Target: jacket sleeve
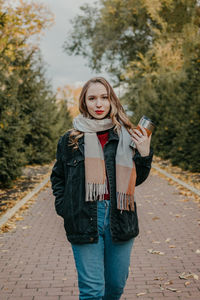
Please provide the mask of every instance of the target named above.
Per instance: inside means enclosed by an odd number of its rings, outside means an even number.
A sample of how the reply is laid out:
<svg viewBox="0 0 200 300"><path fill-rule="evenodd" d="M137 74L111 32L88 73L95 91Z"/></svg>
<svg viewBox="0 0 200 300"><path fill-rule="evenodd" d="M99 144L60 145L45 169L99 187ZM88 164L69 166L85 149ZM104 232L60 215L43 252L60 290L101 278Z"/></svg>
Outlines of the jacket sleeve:
<svg viewBox="0 0 200 300"><path fill-rule="evenodd" d="M136 186L139 185L144 182L147 178L150 172L153 155L153 150L151 146L150 148L150 152L148 156L142 157L136 148L135 153L133 159L135 163L136 169L137 178L136 176Z"/></svg>
<svg viewBox="0 0 200 300"><path fill-rule="evenodd" d="M51 175L50 177L53 193L53 194L55 197L55 207L57 214L63 217L63 207L64 199L65 181L65 177L63 163L61 158L62 154L62 137L61 137L58 142L57 146L56 161L52 169Z"/></svg>

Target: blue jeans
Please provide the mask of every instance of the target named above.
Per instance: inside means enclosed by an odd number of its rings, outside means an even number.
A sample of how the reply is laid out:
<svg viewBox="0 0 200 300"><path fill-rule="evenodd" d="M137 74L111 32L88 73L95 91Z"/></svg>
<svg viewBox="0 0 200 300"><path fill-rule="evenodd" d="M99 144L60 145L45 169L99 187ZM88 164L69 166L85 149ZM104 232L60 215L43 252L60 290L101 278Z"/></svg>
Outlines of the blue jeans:
<svg viewBox="0 0 200 300"><path fill-rule="evenodd" d="M131 251L133 244L134 238L125 242L113 243L111 239L109 220L110 210L110 201L106 200L102 201L98 201L98 221L99 239L98 243L92 244L84 244L82 245L72 244L72 248L78 275L78 282L80 294L79 300L93 299L91 300L119 300L122 294L128 277Z"/></svg>

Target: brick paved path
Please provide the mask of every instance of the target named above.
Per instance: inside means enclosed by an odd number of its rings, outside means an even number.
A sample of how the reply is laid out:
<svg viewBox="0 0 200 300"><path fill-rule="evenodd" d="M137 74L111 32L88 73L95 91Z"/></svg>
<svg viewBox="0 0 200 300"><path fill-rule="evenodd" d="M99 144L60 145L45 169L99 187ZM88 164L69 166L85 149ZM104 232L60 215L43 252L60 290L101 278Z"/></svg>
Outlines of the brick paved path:
<svg viewBox="0 0 200 300"><path fill-rule="evenodd" d="M196 300L200 299L199 285L200 279L200 254L195 250L200 249L199 240L199 227L200 219L198 211L198 204L180 195L178 191L174 186L168 185L167 181L155 175L151 175L141 186L137 187L137 201L140 224L140 235L136 238L132 254L130 273L122 300L129 299L167 299L171 300L180 299L187 299ZM47 188L40 193L36 201L24 215L24 220L18 221L16 229L0 236L0 300L67 300L78 299L77 278L71 248L66 239L62 218L56 215L54 208L54 199L51 193L51 189ZM187 275L190 272L199 276L199 280L192 278L186 280L178 278L184 271ZM163 255L149 253L153 250L163 252ZM167 289L171 288L177 291Z"/></svg>

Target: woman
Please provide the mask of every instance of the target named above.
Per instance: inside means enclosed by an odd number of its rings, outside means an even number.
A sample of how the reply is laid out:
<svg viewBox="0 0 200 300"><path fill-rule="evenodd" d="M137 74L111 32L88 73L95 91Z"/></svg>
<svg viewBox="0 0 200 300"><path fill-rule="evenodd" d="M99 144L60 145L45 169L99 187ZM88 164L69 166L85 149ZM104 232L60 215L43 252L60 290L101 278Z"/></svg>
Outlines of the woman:
<svg viewBox="0 0 200 300"><path fill-rule="evenodd" d="M77 270L80 295L79 299L93 299L116 300L121 298L128 275L131 251L134 239L139 234L136 204L134 200L134 192L135 186L141 184L147 177L150 171L153 153L150 145L151 135L149 138L144 128L140 127L141 131L136 129L129 120L120 102L109 83L102 77L91 78L83 87L79 100L80 113L73 121L73 129L65 133L58 142L57 153L57 160L52 170L51 178L53 193L55 197L55 207L57 214L63 217L67 238L71 244ZM131 145L134 141L136 149Z"/></svg>

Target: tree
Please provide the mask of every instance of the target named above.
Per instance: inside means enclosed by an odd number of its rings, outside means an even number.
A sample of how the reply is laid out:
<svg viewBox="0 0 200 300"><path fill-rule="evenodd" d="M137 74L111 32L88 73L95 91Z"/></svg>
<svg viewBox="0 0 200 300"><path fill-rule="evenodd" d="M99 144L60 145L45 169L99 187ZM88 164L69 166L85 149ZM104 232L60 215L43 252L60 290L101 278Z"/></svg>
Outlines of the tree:
<svg viewBox="0 0 200 300"><path fill-rule="evenodd" d="M173 140L171 155L172 163L180 166L184 169L188 169L195 172L200 172L200 159L199 155L200 141L200 81L200 54L198 59L192 60L190 67L186 71L187 76L185 81L181 83L182 88L185 92L184 103L182 103L182 118L180 124L176 128L177 132L176 136Z"/></svg>
<svg viewBox="0 0 200 300"><path fill-rule="evenodd" d="M199 29L200 25L200 2L196 0L103 0L93 7L86 5L81 8L82 13L73 20L73 29L64 46L67 52L87 57L91 68L101 71L103 65L107 65L107 71L114 76L116 84L123 84L126 88L122 101L128 104L128 110L133 112L132 120L136 125L143 113L153 119L157 126L152 139L156 155L166 158L171 158L172 162L193 170L200 169L197 158L191 159L197 155L196 149L200 147L198 135L195 128L196 135L192 135L191 122L198 124L199 112L199 89L194 87L199 85L198 72L200 41ZM196 146L188 147L188 143ZM181 128L185 128L184 135Z"/></svg>
<svg viewBox="0 0 200 300"><path fill-rule="evenodd" d="M3 186L11 186L14 179L21 174L21 167L28 163L43 163L50 162L55 156L57 139L70 124L71 119L68 110L62 107L62 112L56 103L56 97L52 90L50 82L46 79L44 65L39 51L37 45L31 43L29 38L34 36L39 37L43 30L49 27L52 23L52 15L47 11L45 7L37 2L26 3L26 1L19 0L14 7L12 1L5 1L0 0L0 100L0 181Z"/></svg>
<svg viewBox="0 0 200 300"><path fill-rule="evenodd" d="M20 74L23 68L27 68L29 67L26 63L26 58L25 51L27 53L36 51L37 47L32 44L28 41L30 37L40 34L43 30L52 24L52 15L46 10L44 6L34 2L28 4L24 1L20 0L13 5L13 1L6 1L0 0L0 75L1 79L0 90L0 168L0 182L3 184L10 185L13 179L20 175L22 166L27 162L25 154L23 150L24 136L30 129L28 125L27 117L21 118L22 103L18 100L18 90L22 81Z"/></svg>
<svg viewBox="0 0 200 300"><path fill-rule="evenodd" d="M23 146L23 140L24 134L27 130L26 124L26 120L20 119L20 104L17 99L17 95L20 78L16 70L9 72L6 67L4 63L0 60L0 69L1 67L0 78L1 83L0 92L0 171L0 181L1 183L9 185L13 179L20 175L21 167L25 164L26 160L25 156L21 149ZM9 58L7 58L8 64L9 62Z"/></svg>
<svg viewBox="0 0 200 300"><path fill-rule="evenodd" d="M89 66L99 72L101 71L103 66L107 66L107 71L110 72L120 81L120 77L128 62L134 59L138 51L145 53L150 47L153 33L148 23L152 19L148 15L142 1L134 0L109 0L105 1L99 1L99 5L90 6L87 4L80 8L82 12L72 21L73 29L65 41L64 48L69 54L81 55L88 58Z"/></svg>
<svg viewBox="0 0 200 300"><path fill-rule="evenodd" d="M57 142L57 139L60 133L59 122L60 121L59 112L56 102L56 98L51 89L51 85L47 81L45 77L45 71L42 60L38 52L27 56L26 63L20 73L21 83L18 89L17 98L21 105L20 118L22 119L26 119L29 130L24 136L24 141L23 150L25 153L28 163L47 163L53 159L55 152L55 146Z"/></svg>
<svg viewBox="0 0 200 300"><path fill-rule="evenodd" d="M61 102L66 103L66 107L67 107L72 117L74 117L78 115L79 113L79 96L81 92L82 87L80 86L68 85L63 86L65 87L59 87L57 90L57 102L59 103Z"/></svg>

